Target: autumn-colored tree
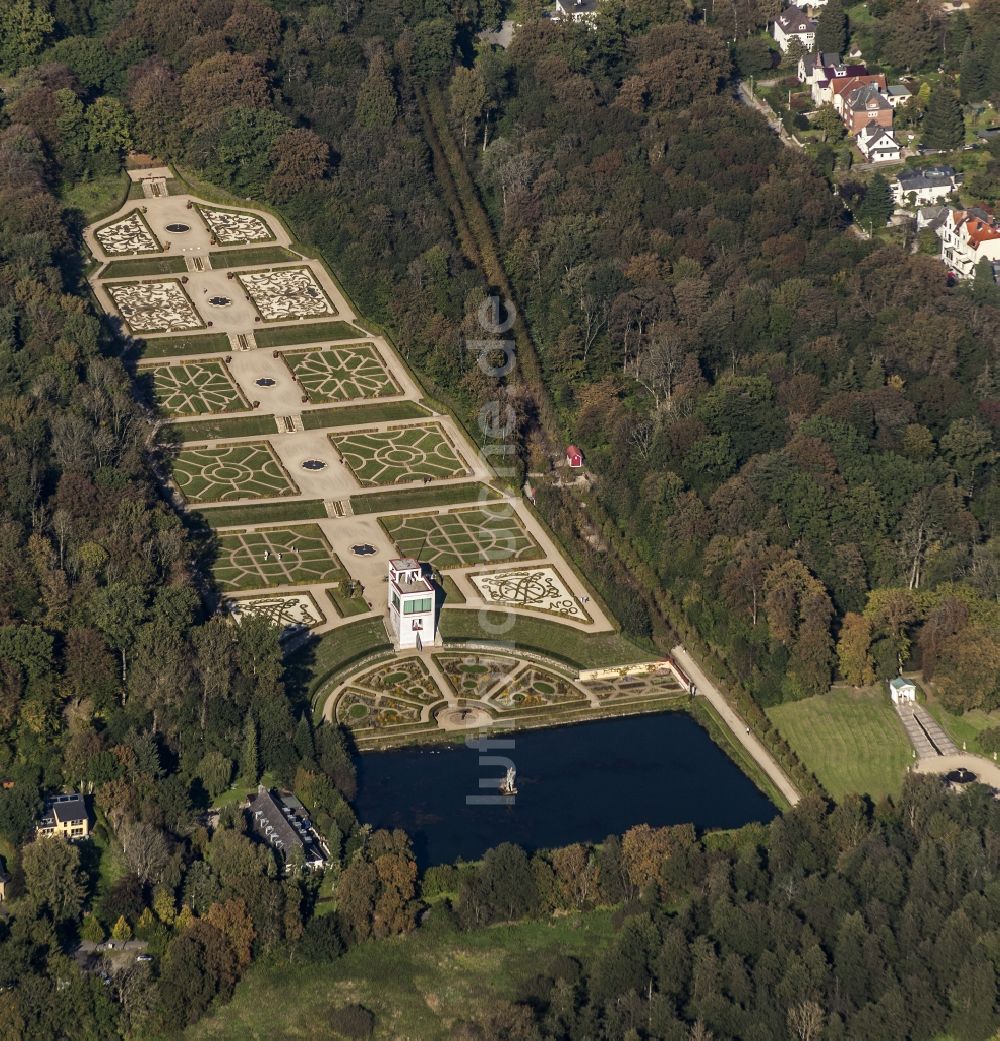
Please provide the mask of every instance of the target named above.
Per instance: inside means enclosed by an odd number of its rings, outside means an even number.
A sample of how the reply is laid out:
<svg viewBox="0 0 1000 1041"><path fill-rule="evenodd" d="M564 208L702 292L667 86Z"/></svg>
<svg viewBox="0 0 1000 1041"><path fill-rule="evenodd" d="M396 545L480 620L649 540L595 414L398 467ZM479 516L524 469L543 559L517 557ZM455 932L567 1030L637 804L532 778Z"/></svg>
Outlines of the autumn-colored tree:
<svg viewBox="0 0 1000 1041"><path fill-rule="evenodd" d="M636 890L641 890L653 884L658 879L665 860L672 846L672 836L670 828L654 828L646 824L641 824L630 829L622 836L622 858L629 881Z"/></svg>
<svg viewBox="0 0 1000 1041"><path fill-rule="evenodd" d="M254 926L243 898L233 898L220 903L216 902L211 905L204 916L204 920L216 928L227 940L235 956L237 967L241 970L250 963L255 934Z"/></svg>
<svg viewBox="0 0 1000 1041"><path fill-rule="evenodd" d="M217 54L189 68L181 80L181 101L185 124L190 130L197 131L221 124L231 109L236 106L251 109L264 109L270 104L270 87L261 62L253 56L240 54Z"/></svg>
<svg viewBox="0 0 1000 1041"><path fill-rule="evenodd" d="M857 688L871 685L876 679L870 655L870 647L872 635L872 625L870 620L862 615L851 612L844 617L837 646L837 653L840 672L846 681Z"/></svg>
<svg viewBox="0 0 1000 1041"><path fill-rule="evenodd" d="M276 140L272 150L274 169L269 182L269 194L278 201L286 200L311 187L324 178L329 166L330 148L314 131L298 128L286 132Z"/></svg>

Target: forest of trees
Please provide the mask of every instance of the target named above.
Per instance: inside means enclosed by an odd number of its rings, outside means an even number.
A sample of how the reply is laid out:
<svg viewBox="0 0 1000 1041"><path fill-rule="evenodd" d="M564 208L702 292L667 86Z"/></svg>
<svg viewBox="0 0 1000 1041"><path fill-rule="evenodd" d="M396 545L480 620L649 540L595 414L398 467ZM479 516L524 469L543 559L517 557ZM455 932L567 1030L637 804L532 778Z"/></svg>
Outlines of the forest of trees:
<svg viewBox="0 0 1000 1041"><path fill-rule="evenodd" d="M838 1041L931 1041L946 1035L956 1041L983 1041L997 1030L997 934L1000 806L986 793L957 798L933 779L912 779L896 806L872 807L853 797L834 809L810 799L770 825L698 842L687 828L635 830L597 850L575 847L527 860L517 848L497 847L478 870L467 869L455 910L457 928L473 921L509 920L551 908L584 908L606 897L623 902L613 945L584 960L558 956L529 970L516 1001L499 1001L453 1032L454 1041L723 1041Z"/></svg>
<svg viewBox="0 0 1000 1041"><path fill-rule="evenodd" d="M0 38L0 349L5 375L0 431L0 771L0 836L11 850L12 916L0 925L0 1019L24 1039L101 1039L138 1029L162 1033L228 995L251 958L293 950L313 960L334 957L347 945L414 929L419 885L407 837L359 828L351 810L354 770L341 733L312 725L298 688L285 681L276 633L258 625L235 629L216 615L201 542L157 496L148 455L148 417L135 402L121 347L95 317L82 284L81 217L59 203L64 189L119 169L128 149L146 150L242 195L273 203L332 263L363 313L383 322L428 383L470 417L499 394L520 418L522 466L547 472L561 436L581 443L616 541L641 560L645 594L665 593L685 626L764 704L825 691L835 674L859 685L918 664L953 709L1000 706L1000 501L995 440L1000 424L1000 308L983 288L951 288L938 261L846 236L844 212L818 168L781 146L758 117L728 97L734 55L719 3L701 25L680 0L608 0L596 30L525 17L510 49L474 48L474 31L499 20L496 4L450 6L435 1L11 0ZM598 902L627 903L618 947L594 965L555 968L505 1019L464 1027L469 1038L876 1037L986 1037L995 1022L995 807L977 796L958 803L918 785L895 807L805 807L764 832L746 831L722 848L682 830L533 856L502 847L477 871L459 870L452 917L459 928ZM487 280L462 250L432 163L424 101L444 102L455 142L476 181L541 360L545 387L489 383L465 348ZM199 816L235 779L252 784L266 771L298 792L335 848L337 913L316 915L316 885L281 871L230 810L210 836ZM90 791L98 819L94 847L24 846L44 793L65 785ZM158 961L104 987L65 957L75 940L118 932L147 939ZM609 565L601 588L633 636L650 635L645 601ZM559 531L573 531L576 502L541 479L539 502ZM123 859L121 877L106 880L86 850L114 846ZM554 402L557 429L544 429L531 403L541 392ZM515 893L500 883L509 870L525 882ZM781 936L780 955L759 946Z"/></svg>

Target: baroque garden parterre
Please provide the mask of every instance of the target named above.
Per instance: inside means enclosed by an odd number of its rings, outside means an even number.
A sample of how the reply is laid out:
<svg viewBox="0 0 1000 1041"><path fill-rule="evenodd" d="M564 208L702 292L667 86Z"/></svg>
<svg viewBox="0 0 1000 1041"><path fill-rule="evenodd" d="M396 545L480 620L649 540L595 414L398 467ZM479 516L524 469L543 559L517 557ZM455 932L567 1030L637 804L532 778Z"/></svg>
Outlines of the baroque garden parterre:
<svg viewBox="0 0 1000 1041"><path fill-rule="evenodd" d="M234 620L259 614L293 634L361 631L386 615L386 564L392 557L413 556L431 568L438 587L451 589L443 610L493 608L592 634L613 634L615 628L542 523L520 498L507 493L454 418L428 402L421 387L387 339L365 332L354 309L322 265L299 255L290 236L272 215L250 209L219 207L182 195L146 199L141 212L132 204L87 233L92 252L102 262L91 282L105 310L121 316L126 332L142 337L139 375L165 419L162 449L177 507L193 509L213 528L214 578ZM610 692L579 681L575 669L545 654L517 648L498 656L461 640L422 656L386 651L375 635L347 667L337 669L315 693L315 710L347 724L364 745L462 726L462 706L477 705L478 719L572 718L599 710ZM115 258L155 248L179 275L166 278L103 276ZM664 672L639 687L634 706L662 704L681 693L673 675ZM251 268L261 243L287 260L267 269ZM374 553L357 556L354 546L370 546Z"/></svg>

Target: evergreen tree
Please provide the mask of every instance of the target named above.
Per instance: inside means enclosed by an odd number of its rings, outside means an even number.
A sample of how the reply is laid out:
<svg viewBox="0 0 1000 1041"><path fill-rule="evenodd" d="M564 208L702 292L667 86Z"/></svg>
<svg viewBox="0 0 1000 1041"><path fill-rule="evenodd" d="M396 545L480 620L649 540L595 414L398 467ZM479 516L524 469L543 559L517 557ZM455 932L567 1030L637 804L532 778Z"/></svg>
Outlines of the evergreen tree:
<svg viewBox="0 0 1000 1041"><path fill-rule="evenodd" d="M307 714L303 712L296 729L293 742L296 751L302 760L315 760L315 748L311 724Z"/></svg>
<svg viewBox="0 0 1000 1041"><path fill-rule="evenodd" d="M248 715L245 724L244 736L240 759L240 771L242 778L246 781L253 783L258 781L260 773L256 725L252 717Z"/></svg>
<svg viewBox="0 0 1000 1041"><path fill-rule="evenodd" d="M857 218L862 227L873 229L885 227L893 211L892 195L886 178L880 173L876 173L869 184L863 200L857 211Z"/></svg>
<svg viewBox="0 0 1000 1041"><path fill-rule="evenodd" d="M842 4L842 0L829 0L829 2L819 15L815 38L815 46L817 51L824 52L835 52L842 55L846 50L848 38L848 20Z"/></svg>
<svg viewBox="0 0 1000 1041"><path fill-rule="evenodd" d="M964 141L964 118L962 108L957 95L947 88L939 88L932 93L924 122L923 144L929 148L951 151L961 146Z"/></svg>
<svg viewBox="0 0 1000 1041"><path fill-rule="evenodd" d="M986 82L985 71L979 54L973 46L972 40L968 40L964 48L960 66L960 96L963 103L970 103L983 100L986 93Z"/></svg>

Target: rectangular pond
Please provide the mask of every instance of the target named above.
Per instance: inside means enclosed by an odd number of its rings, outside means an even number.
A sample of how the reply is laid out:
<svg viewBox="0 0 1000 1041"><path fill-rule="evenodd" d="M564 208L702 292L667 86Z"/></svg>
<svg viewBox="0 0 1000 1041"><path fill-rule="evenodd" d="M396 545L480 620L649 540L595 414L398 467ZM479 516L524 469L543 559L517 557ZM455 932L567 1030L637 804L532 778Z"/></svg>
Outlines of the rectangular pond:
<svg viewBox="0 0 1000 1041"><path fill-rule="evenodd" d="M491 741L513 742L509 747L491 746L481 750L461 745L408 748L359 756L356 810L361 821L377 828L402 828L411 836L420 867L479 858L488 848L509 840L529 850L562 846L579 841L597 841L642 822L655 826L691 822L699 829L732 828L754 821L769 822L778 812L772 804L710 738L707 732L685 712L671 712L581 723L568 726L488 735ZM516 767L518 793L513 799L492 801L506 768L497 758L508 757Z"/></svg>

